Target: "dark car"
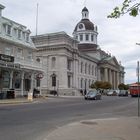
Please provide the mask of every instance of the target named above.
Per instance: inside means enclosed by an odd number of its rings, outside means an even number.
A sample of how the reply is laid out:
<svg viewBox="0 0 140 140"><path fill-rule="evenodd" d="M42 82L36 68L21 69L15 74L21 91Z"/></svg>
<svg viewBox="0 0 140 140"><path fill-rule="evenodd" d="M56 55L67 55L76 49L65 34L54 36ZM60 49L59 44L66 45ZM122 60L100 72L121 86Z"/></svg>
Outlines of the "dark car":
<svg viewBox="0 0 140 140"><path fill-rule="evenodd" d="M128 96L128 91L126 90L120 90L118 94L118 96Z"/></svg>
<svg viewBox="0 0 140 140"><path fill-rule="evenodd" d="M89 100L87 99L91 100L89 99L94 100L100 100L101 98L101 93L100 93L96 90L90 90L85 96L85 100Z"/></svg>

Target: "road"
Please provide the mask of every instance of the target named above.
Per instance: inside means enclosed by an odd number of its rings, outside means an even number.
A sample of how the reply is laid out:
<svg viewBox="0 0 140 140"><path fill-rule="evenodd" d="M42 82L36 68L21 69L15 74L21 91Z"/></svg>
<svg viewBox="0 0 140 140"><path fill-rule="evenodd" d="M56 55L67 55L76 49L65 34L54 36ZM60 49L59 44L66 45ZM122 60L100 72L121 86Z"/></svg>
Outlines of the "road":
<svg viewBox="0 0 140 140"><path fill-rule="evenodd" d="M44 140L46 135L55 129L64 125L68 123L77 121L81 120L101 118L106 118L132 116L137 116L137 98L125 97L119 97L115 96L113 97L103 96L102 100L95 101L93 100L87 101L80 97L65 98L59 97L53 98L49 98L46 100L39 100L38 102L30 104L14 105L5 105L7 106L0 105L0 140Z"/></svg>

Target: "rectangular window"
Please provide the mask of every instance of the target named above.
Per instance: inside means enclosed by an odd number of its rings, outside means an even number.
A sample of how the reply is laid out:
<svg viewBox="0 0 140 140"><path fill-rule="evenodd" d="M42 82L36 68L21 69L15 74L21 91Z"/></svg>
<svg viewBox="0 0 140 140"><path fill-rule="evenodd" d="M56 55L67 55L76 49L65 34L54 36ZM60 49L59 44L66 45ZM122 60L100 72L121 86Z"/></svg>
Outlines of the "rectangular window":
<svg viewBox="0 0 140 140"><path fill-rule="evenodd" d="M97 67L95 67L95 76L97 76Z"/></svg>
<svg viewBox="0 0 140 140"><path fill-rule="evenodd" d="M83 41L83 35L80 35L80 41Z"/></svg>
<svg viewBox="0 0 140 140"><path fill-rule="evenodd" d="M70 70L71 70L71 61L69 60L67 60L67 69Z"/></svg>
<svg viewBox="0 0 140 140"><path fill-rule="evenodd" d="M91 35L91 41L94 41L93 35Z"/></svg>
<svg viewBox="0 0 140 140"><path fill-rule="evenodd" d="M81 78L81 90L83 87L82 88L83 83L83 80Z"/></svg>
<svg viewBox="0 0 140 140"><path fill-rule="evenodd" d="M40 79L37 79L36 82L36 86L39 87L40 87Z"/></svg>
<svg viewBox="0 0 140 140"><path fill-rule="evenodd" d="M81 61L81 74L83 71L83 63Z"/></svg>
<svg viewBox="0 0 140 140"><path fill-rule="evenodd" d="M26 42L29 42L29 35L30 34L26 33Z"/></svg>
<svg viewBox="0 0 140 140"><path fill-rule="evenodd" d="M90 40L89 39L89 35L87 33L86 35L86 41Z"/></svg>
<svg viewBox="0 0 140 140"><path fill-rule="evenodd" d="M68 76L68 88L72 87L71 86L71 76Z"/></svg>
<svg viewBox="0 0 140 140"><path fill-rule="evenodd" d="M25 40L25 32L23 32L22 35L23 40Z"/></svg>
<svg viewBox="0 0 140 140"><path fill-rule="evenodd" d="M23 50L19 48L17 50L17 56L18 58L22 58L23 54Z"/></svg>
<svg viewBox="0 0 140 140"><path fill-rule="evenodd" d="M32 51L28 51L28 59L31 60L32 60L33 56Z"/></svg>
<svg viewBox="0 0 140 140"><path fill-rule="evenodd" d="M7 34L10 35L11 35L11 26L9 25L7 25Z"/></svg>
<svg viewBox="0 0 140 140"><path fill-rule="evenodd" d="M5 48L5 54L7 55L11 55L11 48L7 48L9 47Z"/></svg>
<svg viewBox="0 0 140 140"><path fill-rule="evenodd" d="M3 24L3 31L6 35L6 24Z"/></svg>
<svg viewBox="0 0 140 140"><path fill-rule="evenodd" d="M56 87L56 76L52 76L52 87Z"/></svg>
<svg viewBox="0 0 140 140"><path fill-rule="evenodd" d="M21 39L21 30L18 30L18 39Z"/></svg>
<svg viewBox="0 0 140 140"><path fill-rule="evenodd" d="M92 66L92 75L94 75L94 66Z"/></svg>
<svg viewBox="0 0 140 140"><path fill-rule="evenodd" d="M17 29L14 28L13 30L13 34L16 39L17 37Z"/></svg>

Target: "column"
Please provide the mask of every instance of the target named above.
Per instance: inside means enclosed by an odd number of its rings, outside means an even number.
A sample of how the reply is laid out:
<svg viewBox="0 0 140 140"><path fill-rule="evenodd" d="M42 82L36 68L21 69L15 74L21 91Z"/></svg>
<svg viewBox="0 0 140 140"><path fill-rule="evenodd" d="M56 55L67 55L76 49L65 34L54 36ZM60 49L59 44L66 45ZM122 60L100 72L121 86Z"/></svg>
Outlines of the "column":
<svg viewBox="0 0 140 140"><path fill-rule="evenodd" d="M97 80L100 81L101 81L101 75L100 68L97 68Z"/></svg>
<svg viewBox="0 0 140 140"><path fill-rule="evenodd" d="M12 86L13 84L13 71L11 71L10 76L10 89L14 87Z"/></svg>
<svg viewBox="0 0 140 140"><path fill-rule="evenodd" d="M109 79L110 77L109 81L112 86L112 72L110 68L109 70Z"/></svg>
<svg viewBox="0 0 140 140"><path fill-rule="evenodd" d="M117 72L117 88L118 90L118 86L120 82L118 81L120 81L119 78L119 72Z"/></svg>
<svg viewBox="0 0 140 140"><path fill-rule="evenodd" d="M105 81L108 81L108 70L109 69L105 68Z"/></svg>
<svg viewBox="0 0 140 140"><path fill-rule="evenodd" d="M24 70L21 75L21 94L23 97L24 93L24 72L25 74Z"/></svg>
<svg viewBox="0 0 140 140"><path fill-rule="evenodd" d="M113 86L113 89L115 89L115 71L113 71L113 78L112 82Z"/></svg>
<svg viewBox="0 0 140 140"><path fill-rule="evenodd" d="M31 76L31 87L30 88L31 92L33 92L33 88L34 78L34 73L32 73Z"/></svg>
<svg viewBox="0 0 140 140"><path fill-rule="evenodd" d="M114 71L114 89L116 89L116 71Z"/></svg>

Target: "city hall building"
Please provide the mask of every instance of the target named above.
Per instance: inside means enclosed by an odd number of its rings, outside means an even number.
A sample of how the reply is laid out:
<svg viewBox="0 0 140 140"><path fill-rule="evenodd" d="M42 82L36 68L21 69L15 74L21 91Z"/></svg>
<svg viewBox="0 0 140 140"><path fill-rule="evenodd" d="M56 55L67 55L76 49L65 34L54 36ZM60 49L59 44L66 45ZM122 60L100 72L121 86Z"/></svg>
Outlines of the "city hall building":
<svg viewBox="0 0 140 140"><path fill-rule="evenodd" d="M124 82L124 68L117 60L114 55L112 56L104 51L99 47L97 39L98 35L98 29L96 25L92 23L89 19L89 11L85 6L82 10L82 19L78 23L75 28L73 32L73 37L69 36L64 32L53 33L34 36L33 35L32 39L37 49L36 54L37 60L42 63L45 68L44 77L42 80L42 93L46 94L54 90L59 94L64 95L78 95L82 91L90 89L90 85L96 81L106 81L112 83L112 89L117 89L119 84Z"/></svg>
<svg viewBox="0 0 140 140"><path fill-rule="evenodd" d="M0 4L0 93L5 93L5 98L6 96L6 92L10 89L14 89L15 91L15 96L21 96L26 95L29 90L33 91L33 89L39 87L40 82L39 77L43 72L42 64L41 63L36 61L36 58L35 53L36 49L31 39L30 38L30 30L29 30L24 26L2 16L2 11L5 7L4 6Z"/></svg>

